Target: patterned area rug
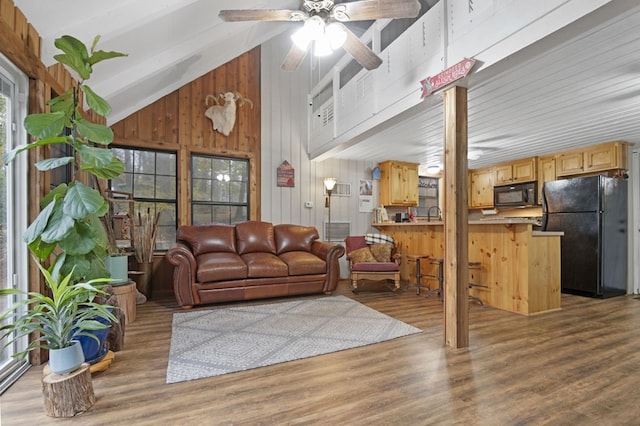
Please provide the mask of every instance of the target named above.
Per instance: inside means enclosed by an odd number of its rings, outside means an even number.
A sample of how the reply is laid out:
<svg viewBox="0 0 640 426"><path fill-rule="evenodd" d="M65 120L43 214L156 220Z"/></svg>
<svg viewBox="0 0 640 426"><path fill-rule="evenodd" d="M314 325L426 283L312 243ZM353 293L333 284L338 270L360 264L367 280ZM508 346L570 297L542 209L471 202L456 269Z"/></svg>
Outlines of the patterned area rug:
<svg viewBox="0 0 640 426"><path fill-rule="evenodd" d="M245 306L213 310L176 313L173 318L171 343L166 383L173 383L235 372L338 351L371 344L421 332L421 330L376 311L344 296L322 298L252 306Z"/></svg>

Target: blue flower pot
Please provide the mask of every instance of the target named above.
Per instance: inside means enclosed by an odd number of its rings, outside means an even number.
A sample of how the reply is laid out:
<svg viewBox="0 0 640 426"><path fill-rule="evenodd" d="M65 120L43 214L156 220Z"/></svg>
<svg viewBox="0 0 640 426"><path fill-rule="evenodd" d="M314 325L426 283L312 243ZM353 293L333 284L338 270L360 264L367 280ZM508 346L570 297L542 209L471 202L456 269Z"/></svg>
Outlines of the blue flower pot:
<svg viewBox="0 0 640 426"><path fill-rule="evenodd" d="M85 362L88 362L92 364L98 362L107 354L108 350L106 344L106 340L111 327L105 329L90 331L89 332L95 335L99 339L99 343L94 339L88 336L81 335L76 338L80 342L84 356ZM110 321L98 316L97 320L104 324L110 325Z"/></svg>

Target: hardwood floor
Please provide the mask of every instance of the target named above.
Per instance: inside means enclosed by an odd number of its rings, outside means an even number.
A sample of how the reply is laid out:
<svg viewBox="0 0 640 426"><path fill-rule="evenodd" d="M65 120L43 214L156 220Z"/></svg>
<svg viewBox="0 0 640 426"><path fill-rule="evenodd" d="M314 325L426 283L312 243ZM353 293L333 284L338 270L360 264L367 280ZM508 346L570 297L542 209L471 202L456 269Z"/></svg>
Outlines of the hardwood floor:
<svg viewBox="0 0 640 426"><path fill-rule="evenodd" d="M0 398L0 425L80 424L85 425L231 425L319 424L370 425L546 425L638 425L640 420L640 302L631 295L602 300L562 295L562 310L528 317L470 304L470 348L462 350L443 348L442 305L437 298L416 296L414 291L391 293L382 286L367 283L358 295L350 292L347 281L342 281L337 291L377 310L422 329L423 333L369 346L287 363L205 379L167 385L165 379L173 313L180 311L173 300L153 300L138 307L137 320L127 327L125 349L116 354L116 361L108 370L92 377L97 402L88 412L68 420L52 419L44 415L40 381L41 367L33 367ZM283 299L271 299L253 303L274 303Z"/></svg>

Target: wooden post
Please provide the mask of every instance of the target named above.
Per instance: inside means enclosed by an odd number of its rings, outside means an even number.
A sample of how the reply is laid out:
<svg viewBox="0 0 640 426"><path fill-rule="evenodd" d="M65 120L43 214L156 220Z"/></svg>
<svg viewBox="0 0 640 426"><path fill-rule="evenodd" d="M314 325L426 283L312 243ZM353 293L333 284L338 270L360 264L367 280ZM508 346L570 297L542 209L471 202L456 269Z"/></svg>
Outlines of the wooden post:
<svg viewBox="0 0 640 426"><path fill-rule="evenodd" d="M444 268L445 277L444 294L444 331L445 345L454 348L460 348L469 346L468 291L468 219L467 168L467 89L458 86L445 90L444 95L445 181L444 224L445 230L445 245Z"/></svg>
<svg viewBox="0 0 640 426"><path fill-rule="evenodd" d="M95 396L93 388L89 363L83 363L81 367L67 375L61 375L54 373L50 373L45 375L42 380L42 388L43 392L45 413L49 416L54 417L71 417L86 411L95 403Z"/></svg>

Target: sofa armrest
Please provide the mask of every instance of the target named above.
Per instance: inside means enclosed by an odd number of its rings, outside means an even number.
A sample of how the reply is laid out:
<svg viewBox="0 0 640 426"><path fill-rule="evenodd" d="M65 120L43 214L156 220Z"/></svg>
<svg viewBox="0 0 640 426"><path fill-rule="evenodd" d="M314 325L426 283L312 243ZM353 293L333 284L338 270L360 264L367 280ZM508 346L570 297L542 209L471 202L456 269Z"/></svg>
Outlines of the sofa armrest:
<svg viewBox="0 0 640 426"><path fill-rule="evenodd" d="M178 304L184 308L191 308L196 302L193 295L192 288L196 281L197 264L194 255L188 246L179 242L176 246L168 250L166 257L171 264L175 266L173 279L174 293Z"/></svg>
<svg viewBox="0 0 640 426"><path fill-rule="evenodd" d="M327 265L327 277L323 291L326 293L334 291L337 287L340 276L339 258L343 256L345 252L345 248L341 245L332 243L318 241L314 241L311 247L311 252L325 261Z"/></svg>

